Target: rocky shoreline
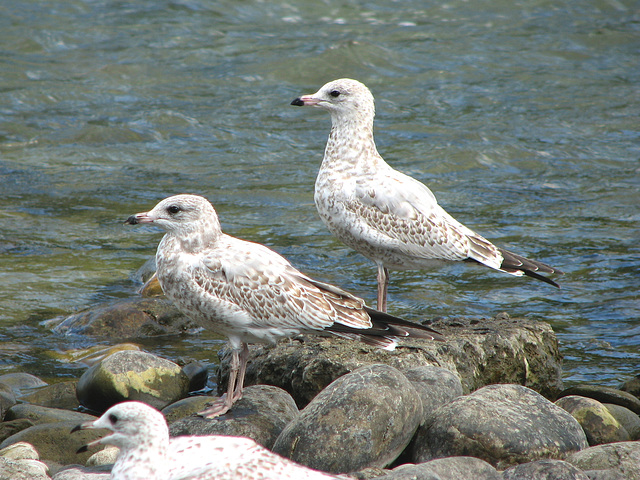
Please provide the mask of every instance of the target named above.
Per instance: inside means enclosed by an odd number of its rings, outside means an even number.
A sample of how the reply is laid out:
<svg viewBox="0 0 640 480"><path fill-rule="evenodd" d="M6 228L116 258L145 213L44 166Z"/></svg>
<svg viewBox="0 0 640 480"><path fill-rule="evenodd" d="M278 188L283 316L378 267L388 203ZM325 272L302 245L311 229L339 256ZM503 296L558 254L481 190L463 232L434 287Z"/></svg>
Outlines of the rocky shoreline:
<svg viewBox="0 0 640 480"><path fill-rule="evenodd" d="M80 479L89 472L106 472L116 456L113 449L75 454L78 448L103 434L98 431L69 432L75 425L93 419L111 405L126 400L141 400L162 411L168 421L171 435L245 435L273 451L311 468L361 479L572 479L640 479L640 379L632 379L618 389L586 385L563 389L561 377L562 359L555 334L547 323L499 315L492 319L439 319L431 325L447 337L446 343L407 339L393 353L346 340L305 335L273 346L252 346L245 395L227 415L211 420L193 415L216 397L189 394L203 388L210 373L196 363L181 366L125 344L85 371L78 380L48 385L27 373L0 375L0 479ZM101 336L109 332L116 338L183 332L192 326L160 298L137 298L95 308L66 319L55 327L59 331ZM229 365L224 358L218 373L218 388L223 392Z"/></svg>

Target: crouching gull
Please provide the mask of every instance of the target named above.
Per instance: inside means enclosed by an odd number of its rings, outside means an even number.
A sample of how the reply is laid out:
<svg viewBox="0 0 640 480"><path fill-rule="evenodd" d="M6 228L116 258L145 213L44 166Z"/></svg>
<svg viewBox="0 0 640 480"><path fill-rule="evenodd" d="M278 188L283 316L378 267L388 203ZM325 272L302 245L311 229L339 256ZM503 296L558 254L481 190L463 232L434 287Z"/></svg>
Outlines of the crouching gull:
<svg viewBox="0 0 640 480"><path fill-rule="evenodd" d="M129 401L112 406L99 419L76 426L72 432L84 429L108 429L109 434L80 448L79 453L95 445L114 445L120 449L111 473L111 480L325 480L343 478L307 468L275 454L248 438L218 435L170 437L166 421L161 413L143 402Z"/></svg>
<svg viewBox="0 0 640 480"><path fill-rule="evenodd" d="M399 337L411 335L422 338L444 340L440 334L428 327L403 320L367 307L363 300L337 287L314 280L295 269L286 259L263 245L242 240L223 233L215 210L206 198L193 195L176 195L163 200L150 211L133 215L126 220L128 224L152 223L167 230L156 253L157 278L165 294L184 313L205 328L227 336L232 349L231 369L227 393L200 414L209 418L224 414L241 397L249 352L247 343L272 342L304 332L327 333L346 338L357 339L374 346L393 350Z"/></svg>
<svg viewBox="0 0 640 480"><path fill-rule="evenodd" d="M390 167L378 153L373 137L374 99L368 87L353 79L339 79L326 84L314 94L301 96L290 103L296 106L312 106L326 110L331 114L332 126L315 186L315 203L321 219L337 238L376 263L378 287L377 310L386 311L386 300L389 277L388 270L404 270L429 268L445 261L466 261L484 265L490 268L518 276L526 275L558 287L554 281L539 273L563 273L543 263L528 259L495 246L489 241L458 222L442 208L429 188L418 181Z"/></svg>

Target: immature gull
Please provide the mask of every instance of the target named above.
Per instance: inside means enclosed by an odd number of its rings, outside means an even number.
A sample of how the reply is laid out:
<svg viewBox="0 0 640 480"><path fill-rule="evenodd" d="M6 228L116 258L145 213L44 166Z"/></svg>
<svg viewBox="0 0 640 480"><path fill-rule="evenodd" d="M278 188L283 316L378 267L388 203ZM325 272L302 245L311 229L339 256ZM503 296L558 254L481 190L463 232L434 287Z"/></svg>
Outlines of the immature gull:
<svg viewBox="0 0 640 480"><path fill-rule="evenodd" d="M378 270L378 310L386 311L386 300L389 277L388 269L401 270L429 268L445 261L470 261L517 276L527 275L558 287L555 282L537 273L563 273L541 262L533 261L498 247L455 220L438 203L430 189L418 181L390 167L378 153L373 137L374 101L372 94L364 84L352 79L339 79L326 84L316 93L300 97L292 101L291 105L319 107L331 113L332 126L315 186L315 203L321 218L331 232L343 242L375 262Z"/></svg>
<svg viewBox="0 0 640 480"><path fill-rule="evenodd" d="M294 480L325 480L339 478L335 476L307 468L275 454L248 438L216 435L206 436L183 436L170 438L166 420L162 414L143 402L130 401L118 404L110 408L97 420L79 425L72 430L103 428L110 430L110 434L83 447L78 451L85 451L89 447L100 444L115 445L120 449L111 473L111 480Z"/></svg>
<svg viewBox="0 0 640 480"><path fill-rule="evenodd" d="M167 297L172 300L181 311L203 326L228 337L232 350L231 369L227 393L201 414L209 418L224 414L242 395L244 378L249 354L247 343L271 342L303 332L328 333L342 337L359 340L382 348L394 349L398 337L410 335L423 338L443 340L440 335L428 327L403 320L369 308L364 301L337 287L311 279L297 270L285 259L275 252L262 245L242 240L223 233L216 212L207 199L193 195L178 195L164 199L150 211L130 216L126 224L153 223L168 231L159 244L156 256L157 278Z"/></svg>

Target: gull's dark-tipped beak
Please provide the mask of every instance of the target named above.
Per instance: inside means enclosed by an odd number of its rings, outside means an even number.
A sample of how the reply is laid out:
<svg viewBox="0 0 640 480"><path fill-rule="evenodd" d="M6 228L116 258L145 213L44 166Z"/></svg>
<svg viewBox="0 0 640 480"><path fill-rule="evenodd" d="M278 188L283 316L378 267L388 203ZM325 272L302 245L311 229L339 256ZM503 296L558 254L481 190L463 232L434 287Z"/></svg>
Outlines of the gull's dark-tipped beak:
<svg viewBox="0 0 640 480"><path fill-rule="evenodd" d="M128 217L124 224L136 225L139 224L148 223L152 223L153 219L152 218L148 216L148 212L142 212L144 213L139 213Z"/></svg>
<svg viewBox="0 0 640 480"><path fill-rule="evenodd" d="M76 454L84 453L84 452L88 451L89 446L88 445L84 445L77 449Z"/></svg>
<svg viewBox="0 0 640 480"><path fill-rule="evenodd" d="M315 106L319 104L321 100L317 98L316 98L312 95L304 95L295 99L291 102L291 105L298 106Z"/></svg>
<svg viewBox="0 0 640 480"><path fill-rule="evenodd" d="M77 425L72 429L70 433L73 433L82 430L95 428L93 424L95 423L93 421L89 421Z"/></svg>

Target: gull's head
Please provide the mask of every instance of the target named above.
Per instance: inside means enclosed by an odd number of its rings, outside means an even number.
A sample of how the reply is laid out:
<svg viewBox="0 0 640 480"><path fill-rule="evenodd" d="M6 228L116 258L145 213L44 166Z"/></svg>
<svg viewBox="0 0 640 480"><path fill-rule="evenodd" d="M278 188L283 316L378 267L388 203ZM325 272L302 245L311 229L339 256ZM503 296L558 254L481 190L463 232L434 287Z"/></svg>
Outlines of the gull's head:
<svg viewBox="0 0 640 480"><path fill-rule="evenodd" d="M220 231L220 224L215 210L210 202L202 196L182 194L169 197L161 201L152 210L130 216L124 223L133 225L137 224L150 223L161 227L178 237L187 237L195 233L204 234L218 235Z"/></svg>
<svg viewBox="0 0 640 480"><path fill-rule="evenodd" d="M116 446L122 450L130 450L154 440L162 442L167 442L169 437L167 424L162 414L148 405L138 401L131 401L117 404L108 409L99 419L91 422L86 422L75 427L72 432L85 429L108 429L111 433L83 447L79 451L86 451L88 447L100 444Z"/></svg>
<svg viewBox="0 0 640 480"><path fill-rule="evenodd" d="M334 119L339 118L353 119L353 117L357 117L372 121L375 114L374 99L369 89L363 84L356 80L344 78L332 81L326 84L315 93L310 95L304 95L292 101L291 104L298 106L311 106L324 109L330 112Z"/></svg>

